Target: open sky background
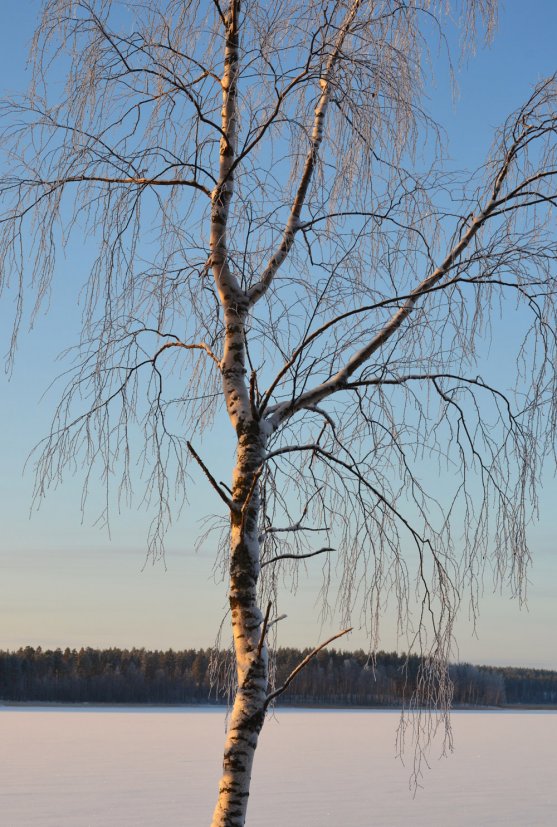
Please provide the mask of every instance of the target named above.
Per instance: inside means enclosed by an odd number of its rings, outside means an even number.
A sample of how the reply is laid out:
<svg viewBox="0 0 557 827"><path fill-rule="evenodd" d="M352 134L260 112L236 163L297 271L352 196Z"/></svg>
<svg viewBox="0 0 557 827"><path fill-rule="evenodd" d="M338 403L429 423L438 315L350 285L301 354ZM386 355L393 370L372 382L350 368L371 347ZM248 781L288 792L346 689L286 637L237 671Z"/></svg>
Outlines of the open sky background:
<svg viewBox="0 0 557 827"><path fill-rule="evenodd" d="M149 515L136 508L113 514L110 533L94 524L96 495L93 491L90 506L81 517L81 471L69 477L30 515L33 485L32 470L24 471L25 460L33 446L47 433L57 392L44 393L61 368L55 357L77 338L80 313L76 308L80 272L79 249L74 248L70 257L59 260L60 276L51 296L49 312L37 320L32 331L23 330L13 376L0 375L0 649L30 644L46 647L85 646L205 647L212 644L226 608L226 586L213 575L214 546L208 541L197 554L193 548L205 515L219 508L212 491L201 477L191 494L190 508L177 520L168 537L166 564L144 564ZM449 157L457 167L474 169L482 163L490 146L494 129L529 95L532 85L557 69L557 2L537 0L527 4L514 0L503 6L494 43L468 59L458 72L459 97L454 101L444 62L434 88L429 89L429 111L447 130ZM486 581L476 633L464 615L457 632L461 659L478 663L511 664L557 668L557 557L556 522L557 484L550 468L541 493L539 520L529 532L534 561L530 576L528 609L522 609L506 594L494 593ZM26 86L25 60L39 5L33 0L0 0L0 93L19 91ZM339 628L335 616L321 627L316 606L321 581L309 566L295 599L289 596L279 608L289 616L280 626L280 645L313 645ZM12 306L0 306L0 348L5 352ZM394 624L387 618L382 649L404 648L394 635ZM345 646L366 648L365 633L355 631ZM494 332L500 342L513 334L509 323ZM490 358L500 359L503 349L495 343ZM205 450L211 455L211 437Z"/></svg>

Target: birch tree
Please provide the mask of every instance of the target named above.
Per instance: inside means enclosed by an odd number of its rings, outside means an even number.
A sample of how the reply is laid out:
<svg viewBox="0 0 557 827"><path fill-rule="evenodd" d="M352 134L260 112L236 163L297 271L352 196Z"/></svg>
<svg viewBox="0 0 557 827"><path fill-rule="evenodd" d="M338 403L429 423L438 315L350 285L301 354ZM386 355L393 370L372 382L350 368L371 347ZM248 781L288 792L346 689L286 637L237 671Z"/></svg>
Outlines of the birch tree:
<svg viewBox="0 0 557 827"><path fill-rule="evenodd" d="M555 455L556 381L555 235L557 88L554 77L541 83L496 133L482 170L464 179L441 165L443 134L424 109L424 89L430 81L428 47L445 52L446 2L377 0L149 0L129 8L112 0L46 0L31 53L35 79L27 96L3 101L3 142L10 171L2 178L2 284L17 296L12 352L28 294L38 312L57 270L57 253L73 238L84 239L84 261L93 250L83 300L83 333L73 352L69 381L37 460L37 498L79 457L87 470L86 489L99 466L107 482L107 504L136 490L155 506L149 552L162 555L164 533L194 480L212 490L222 518L236 679L213 827L244 825L254 753L267 710L305 665L301 662L282 686L273 685L268 652L270 636L280 636L280 585L306 567L322 566L325 604L333 571L341 582L336 600L347 626L354 620L367 629L373 650L387 598L394 601L408 648L424 655L416 705L432 694L443 709L451 702L447 671L456 614L463 601L475 611L484 571L522 597L529 554L526 536L543 458ZM495 18L494 0L470 0L454 10L465 41L473 43L477 24L489 37ZM222 483L201 438L213 429L230 445L231 480ZM517 332L499 369L485 362L486 345L510 316ZM220 414L225 408L230 425L225 435Z"/></svg>

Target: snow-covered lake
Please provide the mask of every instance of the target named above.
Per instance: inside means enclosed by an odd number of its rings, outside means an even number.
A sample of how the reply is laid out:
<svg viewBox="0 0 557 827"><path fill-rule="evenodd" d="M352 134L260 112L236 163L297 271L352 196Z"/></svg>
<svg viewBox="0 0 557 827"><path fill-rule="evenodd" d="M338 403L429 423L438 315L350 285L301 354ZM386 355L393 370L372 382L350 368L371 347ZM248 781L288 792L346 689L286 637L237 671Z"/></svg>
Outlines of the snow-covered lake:
<svg viewBox="0 0 557 827"><path fill-rule="evenodd" d="M470 827L550 827L557 822L557 712L454 712L455 753L439 760L440 745L432 749L423 787L414 798L409 788L410 766L403 766L395 757L395 738L399 717L397 712L363 711L282 710L266 723L257 756L247 824L253 827L366 827L373 824L379 827ZM222 709L145 709L0 707L0 823L6 827L165 826L205 827L210 821L219 773L224 724Z"/></svg>

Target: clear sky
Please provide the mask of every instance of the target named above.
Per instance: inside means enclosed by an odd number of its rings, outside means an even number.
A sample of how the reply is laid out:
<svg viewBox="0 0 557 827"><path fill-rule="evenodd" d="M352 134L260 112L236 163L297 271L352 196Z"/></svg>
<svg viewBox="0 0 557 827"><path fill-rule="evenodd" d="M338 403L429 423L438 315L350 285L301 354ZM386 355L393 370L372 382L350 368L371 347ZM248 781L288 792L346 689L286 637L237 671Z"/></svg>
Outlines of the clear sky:
<svg viewBox="0 0 557 827"><path fill-rule="evenodd" d="M220 509L202 478L192 493L190 509L175 523L169 536L166 564L144 565L148 515L136 509L113 515L110 534L94 524L96 494L82 519L80 508L82 478L79 469L50 494L37 513L30 515L33 481L32 469L22 473L27 455L47 430L57 391L45 392L58 371L55 360L60 351L75 339L78 327L77 296L59 282L52 295L49 314L40 317L29 335L22 336L13 377L0 377L0 648L13 648L27 644L47 646L133 646L186 648L212 645L226 607L226 587L212 572L214 549L209 541L198 554L193 547L205 513ZM493 129L528 96L532 84L557 69L554 39L557 28L557 4L550 0L535 0L527 5L516 0L503 6L494 44L469 58L458 74L459 96L453 103L447 73L439 75L437 86L429 91L429 109L447 129L450 157L458 168L475 168L482 162L490 145ZM461 659L476 662L534 665L557 669L557 542L555 538L556 481L549 473L542 491L539 522L531 528L533 559L528 610L522 610L506 595L493 595L487 582L476 636L464 617L458 632ZM0 33L0 85L2 92L16 91L26 84L25 57L38 6L37 2L2 3L3 24ZM281 645L312 645L339 628L334 617L320 628L316 604L320 582L309 575L301 581L297 598L288 598L282 608L289 616L281 625ZM1 349L7 344L6 327L12 308L0 307ZM396 648L396 639L387 622L382 648ZM73 260L59 260L60 271L80 265L76 248ZM365 636L356 631L346 646L366 646Z"/></svg>

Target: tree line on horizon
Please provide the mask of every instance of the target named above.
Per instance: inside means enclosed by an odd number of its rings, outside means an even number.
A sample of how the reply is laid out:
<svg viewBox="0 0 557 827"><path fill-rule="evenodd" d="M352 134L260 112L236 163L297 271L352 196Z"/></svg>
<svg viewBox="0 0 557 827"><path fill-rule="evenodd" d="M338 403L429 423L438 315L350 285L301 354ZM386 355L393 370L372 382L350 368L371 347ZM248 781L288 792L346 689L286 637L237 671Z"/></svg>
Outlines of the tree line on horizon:
<svg viewBox="0 0 557 827"><path fill-rule="evenodd" d="M196 704L226 703L229 688L230 663L225 652L215 658L215 650L153 651L142 649L47 649L28 647L0 652L0 700L18 702ZM377 653L373 660L362 650L354 652L333 650L320 652L296 678L289 690L281 699L281 705L304 705L389 707L397 706L414 696L419 678L421 661L418 657L382 652ZM450 666L454 706L557 705L557 671L528 668L477 666L461 662ZM281 647L274 656L274 683L279 687L308 651Z"/></svg>

